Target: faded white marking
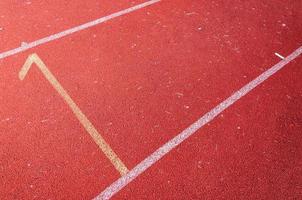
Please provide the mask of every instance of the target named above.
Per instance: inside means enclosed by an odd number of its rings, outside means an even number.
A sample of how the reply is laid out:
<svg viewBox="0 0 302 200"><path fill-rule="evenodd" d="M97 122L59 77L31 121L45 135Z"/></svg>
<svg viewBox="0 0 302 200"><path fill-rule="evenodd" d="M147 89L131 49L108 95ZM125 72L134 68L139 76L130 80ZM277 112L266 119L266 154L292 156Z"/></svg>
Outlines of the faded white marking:
<svg viewBox="0 0 302 200"><path fill-rule="evenodd" d="M172 139L159 148L153 153L142 161L126 174L117 180L108 187L100 194L93 200L104 200L109 199L141 174L150 167L158 161L164 156L180 144L187 139L203 126L211 121L225 110L256 87L281 69L290 62L299 56L302 52L302 46L291 54L283 60L278 63L263 73L236 92L211 110L187 128Z"/></svg>
<svg viewBox="0 0 302 200"><path fill-rule="evenodd" d="M1 59L14 55L32 48L52 41L80 31L97 25L110 20L117 17L130 13L137 10L148 6L161 1L162 0L152 0L145 2L118 12L111 14L107 16L103 17L97 19L81 25L74 27L58 33L45 37L35 41L31 42L24 46L19 47L11 50L9 50L0 54L0 59Z"/></svg>

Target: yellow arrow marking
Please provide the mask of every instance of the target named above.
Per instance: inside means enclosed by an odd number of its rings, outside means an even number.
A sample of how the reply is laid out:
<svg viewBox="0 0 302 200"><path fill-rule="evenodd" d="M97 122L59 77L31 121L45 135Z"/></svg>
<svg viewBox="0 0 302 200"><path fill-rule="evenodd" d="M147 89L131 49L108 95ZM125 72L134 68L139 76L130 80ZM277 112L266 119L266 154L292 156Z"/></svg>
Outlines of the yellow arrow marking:
<svg viewBox="0 0 302 200"><path fill-rule="evenodd" d="M33 63L35 63L41 71L45 77L59 94L60 94L65 101L73 112L77 118L99 147L104 153L121 175L125 175L129 171L122 161L118 157L111 147L106 142L102 136L101 136L93 125L84 114L68 94L55 77L49 70L37 54L31 54L27 59L25 63L19 73L20 80L24 79Z"/></svg>

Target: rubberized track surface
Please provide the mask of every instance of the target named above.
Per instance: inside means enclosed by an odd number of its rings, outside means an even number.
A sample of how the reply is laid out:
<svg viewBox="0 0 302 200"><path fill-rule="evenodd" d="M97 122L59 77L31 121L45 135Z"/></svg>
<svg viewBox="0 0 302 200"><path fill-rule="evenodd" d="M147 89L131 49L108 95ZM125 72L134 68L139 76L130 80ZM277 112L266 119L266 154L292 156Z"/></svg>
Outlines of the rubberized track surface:
<svg viewBox="0 0 302 200"><path fill-rule="evenodd" d="M83 127L61 97L48 82L37 67L32 67L23 81L19 80L18 74L28 55L36 52L102 136L128 168L131 169L206 113L256 77L280 61L275 52L286 57L302 45L302 3L298 1L236 1L164 0L67 36L24 51L0 60L0 191L0 199L91 199L97 196L121 176ZM301 135L302 129L302 94L301 67L302 61L300 56L203 127L117 193L112 199L301 199L302 165ZM20 46L22 42L28 43L139 4L145 1L102 1L81 2L57 1L16 2L0 1L0 51L5 52Z"/></svg>

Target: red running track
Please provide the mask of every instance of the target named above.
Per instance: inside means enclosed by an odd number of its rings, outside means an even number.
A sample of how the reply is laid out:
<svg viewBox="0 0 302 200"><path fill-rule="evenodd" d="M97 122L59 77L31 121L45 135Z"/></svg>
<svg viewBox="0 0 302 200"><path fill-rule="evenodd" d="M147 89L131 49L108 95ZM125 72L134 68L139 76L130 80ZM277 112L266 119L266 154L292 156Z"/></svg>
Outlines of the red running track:
<svg viewBox="0 0 302 200"><path fill-rule="evenodd" d="M0 165L1 199L92 199L121 176L93 141L62 99L45 79L37 68L33 68L23 82L18 79L18 72L30 53L36 52L130 170L161 146L237 90L280 60L273 53L277 52L285 56L301 46L302 18L302 4L297 1L254 1L248 2L234 1L166 0L54 41L4 59L0 59ZM220 116L170 153L118 193L115 199L301 199L301 138L299 134L301 130L301 57L228 109ZM132 6L144 1L93 1L70 3L63 1L49 1L25 3L2 1L0 5L4 10L0 17L0 39L2 52L20 46L20 42L30 42Z"/></svg>

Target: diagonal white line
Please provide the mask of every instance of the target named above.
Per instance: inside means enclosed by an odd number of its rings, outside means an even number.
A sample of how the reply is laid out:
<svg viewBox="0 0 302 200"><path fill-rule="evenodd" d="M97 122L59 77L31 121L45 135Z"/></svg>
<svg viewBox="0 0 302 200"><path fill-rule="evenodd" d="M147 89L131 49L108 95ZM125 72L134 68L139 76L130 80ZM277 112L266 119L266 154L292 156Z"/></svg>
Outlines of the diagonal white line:
<svg viewBox="0 0 302 200"><path fill-rule="evenodd" d="M226 99L203 116L187 128L172 139L159 148L153 153L142 161L125 175L117 180L108 187L100 194L93 200L105 200L110 198L124 187L127 185L164 156L196 132L198 130L211 121L217 116L225 110L256 87L281 69L290 62L299 56L302 52L302 46L296 50L284 59L263 73Z"/></svg>
<svg viewBox="0 0 302 200"><path fill-rule="evenodd" d="M161 1L162 0L152 0L145 2L126 9L109 15L104 17L102 17L92 21L86 23L66 30L40 39L26 44L20 47L6 51L7 52L0 53L0 59L1 59L14 55L32 48L41 45L58 39L74 33L97 25L115 18L132 12L148 6Z"/></svg>

